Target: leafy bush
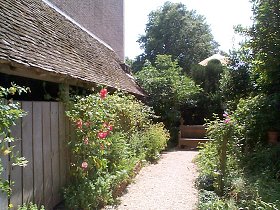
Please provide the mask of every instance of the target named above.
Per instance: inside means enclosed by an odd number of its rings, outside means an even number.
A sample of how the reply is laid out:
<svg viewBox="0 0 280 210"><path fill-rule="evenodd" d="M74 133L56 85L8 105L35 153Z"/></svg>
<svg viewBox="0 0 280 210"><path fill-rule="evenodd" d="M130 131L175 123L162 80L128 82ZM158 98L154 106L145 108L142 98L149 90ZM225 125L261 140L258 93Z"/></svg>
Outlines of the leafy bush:
<svg viewBox="0 0 280 210"><path fill-rule="evenodd" d="M162 124L152 125L152 121L153 113L151 109L135 99L133 96L129 96L119 93L112 95L107 95L107 89L102 89L99 94L94 94L84 97L76 96L73 102L69 104L67 114L75 127L76 133L76 137L70 139L69 144L71 155L71 184L64 189L64 196L67 207L78 209L93 209L114 202L116 189L124 183L128 183L130 178L134 174L134 169L138 162L146 158L150 160L156 159L160 151L164 149L169 136Z"/></svg>
<svg viewBox="0 0 280 210"><path fill-rule="evenodd" d="M84 177L77 180L67 187L64 191L64 197L66 201L66 205L70 208L79 209L84 209L88 210L102 207L105 204L111 202L113 198L112 195L112 186L111 188L112 177L108 174L104 173L96 175L96 178L92 178Z"/></svg>
<svg viewBox="0 0 280 210"><path fill-rule="evenodd" d="M258 95L254 97L251 97L247 99L241 99L234 114L234 116L239 126L238 128L241 134L244 138L242 143L246 150L252 150L258 146L262 146L266 144L266 139L267 131L271 129L280 131L280 94L273 94L268 96L264 95Z"/></svg>
<svg viewBox="0 0 280 210"><path fill-rule="evenodd" d="M241 98L244 98L249 96L253 89L252 82L250 76L250 65L244 60L250 60L250 54L247 49L242 48L238 50L231 52L229 58L229 63L228 68L224 69L220 81L220 86L219 86L221 94L225 102L227 102L228 106L230 105L230 109L235 110L238 102Z"/></svg>
<svg viewBox="0 0 280 210"><path fill-rule="evenodd" d="M280 205L279 199L280 187L279 177L280 171L280 163L279 159L280 153L280 147L254 147L254 151L243 152L245 139L243 131L244 128L238 123L242 122L237 118L239 113L234 112L230 118L227 114L225 120L216 119L208 124L208 134L212 141L203 145L197 158L200 174L196 182L199 189L207 190L207 194L203 190L200 199L200 209L237 209L241 208L250 209L279 209ZM222 142L225 137L228 139L226 146L226 161L223 172L221 165ZM215 191L220 197L211 196ZM209 201L204 197L210 196ZM223 188L224 192L220 193ZM221 182L221 176L223 183ZM220 188L222 183L222 188Z"/></svg>
<svg viewBox="0 0 280 210"><path fill-rule="evenodd" d="M160 123L152 125L143 133L143 137L145 150L146 159L150 161L155 161L159 159L160 152L167 146L167 141L169 138L170 137L168 132L164 128L164 127L163 123Z"/></svg>
<svg viewBox="0 0 280 210"><path fill-rule="evenodd" d="M117 94L110 95L106 98L107 102L110 106L109 110L113 113L112 118L114 122L115 126L114 127L114 131L120 131L130 135L136 131L142 131L149 127L152 123L151 119L156 117L152 109L141 102L131 95L125 95L121 93L115 93Z"/></svg>
<svg viewBox="0 0 280 210"><path fill-rule="evenodd" d="M200 174L196 180L196 185L198 189L201 189L209 191L214 191L214 177L213 177L209 174L201 174L201 176Z"/></svg>
<svg viewBox="0 0 280 210"><path fill-rule="evenodd" d="M200 173L207 176L213 176L213 174L217 169L218 165L218 158L216 145L212 142L208 142L202 146L199 146L200 150L198 155L196 158L196 163L198 164Z"/></svg>
<svg viewBox="0 0 280 210"><path fill-rule="evenodd" d="M147 93L149 95L148 102L149 105L152 106L155 112L160 118L160 120L164 122L165 126L170 130L178 126L180 118L180 108L184 105L189 105L194 103L194 97L201 89L195 84L193 80L186 76L182 72L182 68L179 66L177 61L172 61L171 56L167 55L157 55L156 60L154 65L148 61L141 71L137 72L136 77L139 83ZM171 132L173 141L177 138L177 133Z"/></svg>
<svg viewBox="0 0 280 210"><path fill-rule="evenodd" d="M32 202L30 203L21 205L23 206L18 206L18 208L16 209L21 210L45 210L44 206L41 206L40 208L35 204L34 204Z"/></svg>
<svg viewBox="0 0 280 210"><path fill-rule="evenodd" d="M274 147L263 147L251 153L244 156L242 163L242 167L244 167L252 174L258 174L261 172L265 172L268 176L268 174L277 179L277 177L280 181L280 149L279 145ZM250 163L251 164L246 164L246 163Z"/></svg>
<svg viewBox="0 0 280 210"><path fill-rule="evenodd" d="M211 209L220 210L235 210L240 209L234 204L236 203L232 200L227 201L222 199L214 192L212 191L202 190L200 191L199 192L199 199L198 208L201 210L207 210Z"/></svg>

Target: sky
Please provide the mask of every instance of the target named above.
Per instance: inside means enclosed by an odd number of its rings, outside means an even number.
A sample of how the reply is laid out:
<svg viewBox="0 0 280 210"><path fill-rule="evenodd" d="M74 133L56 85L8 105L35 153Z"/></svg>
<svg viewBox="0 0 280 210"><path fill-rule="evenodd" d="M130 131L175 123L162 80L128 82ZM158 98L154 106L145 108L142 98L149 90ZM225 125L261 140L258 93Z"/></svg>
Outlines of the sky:
<svg viewBox="0 0 280 210"><path fill-rule="evenodd" d="M251 15L252 17L251 6L248 0L177 0L168 0L171 2L178 3L180 2L186 5L187 10L196 10L198 14L202 15L206 18L206 22L210 27L215 41L217 41L220 45L219 49L227 52L234 47L237 47L241 39L238 35L234 34L233 26L240 24L243 26L248 26L252 25ZM138 43L136 42L139 37L145 33L145 26L148 20L148 15L150 12L159 8L163 5L166 0L125 0L125 56L131 59L142 53Z"/></svg>

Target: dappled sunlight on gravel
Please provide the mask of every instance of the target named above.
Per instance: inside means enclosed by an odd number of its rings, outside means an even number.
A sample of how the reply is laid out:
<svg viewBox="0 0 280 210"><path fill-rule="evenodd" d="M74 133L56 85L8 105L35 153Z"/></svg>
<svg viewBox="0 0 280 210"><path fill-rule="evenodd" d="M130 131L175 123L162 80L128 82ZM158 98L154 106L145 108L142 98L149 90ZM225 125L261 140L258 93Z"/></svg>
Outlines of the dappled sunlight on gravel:
<svg viewBox="0 0 280 210"><path fill-rule="evenodd" d="M161 160L156 164L152 164L142 169L135 179L134 183L128 186L127 191L120 199L121 202L119 206L115 207L105 207L106 210L112 209L125 210L189 210L196 209L196 204L198 200L198 193L194 185L195 180L198 174L196 167L192 160L199 153L196 151L172 151L170 152L165 152L162 156Z"/></svg>

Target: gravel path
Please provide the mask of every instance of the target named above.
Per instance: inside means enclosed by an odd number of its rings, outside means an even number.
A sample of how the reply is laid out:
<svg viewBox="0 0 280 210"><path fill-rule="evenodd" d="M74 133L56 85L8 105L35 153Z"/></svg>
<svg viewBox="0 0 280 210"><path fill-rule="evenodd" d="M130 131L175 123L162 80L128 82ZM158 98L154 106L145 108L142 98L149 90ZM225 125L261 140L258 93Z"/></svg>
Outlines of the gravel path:
<svg viewBox="0 0 280 210"><path fill-rule="evenodd" d="M194 186L194 181L198 174L195 165L192 161L193 159L198 153L197 151L171 151L163 154L161 160L156 164L144 167L136 177L135 182L128 186L127 193L120 198L121 202L119 206L114 208L112 207L108 207L105 209L132 210L191 210L196 209L196 206L198 193Z"/></svg>

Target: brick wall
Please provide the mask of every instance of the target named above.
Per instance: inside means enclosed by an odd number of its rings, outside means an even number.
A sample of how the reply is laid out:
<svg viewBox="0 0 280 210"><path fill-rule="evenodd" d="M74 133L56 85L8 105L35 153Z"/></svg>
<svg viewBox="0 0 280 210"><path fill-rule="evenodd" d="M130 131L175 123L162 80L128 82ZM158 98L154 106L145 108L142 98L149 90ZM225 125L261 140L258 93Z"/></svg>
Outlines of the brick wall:
<svg viewBox="0 0 280 210"><path fill-rule="evenodd" d="M92 33L112 47L117 54L119 55L120 59L124 60L124 5L123 0L48 0L56 6L67 14Z"/></svg>

